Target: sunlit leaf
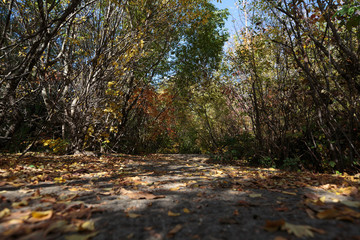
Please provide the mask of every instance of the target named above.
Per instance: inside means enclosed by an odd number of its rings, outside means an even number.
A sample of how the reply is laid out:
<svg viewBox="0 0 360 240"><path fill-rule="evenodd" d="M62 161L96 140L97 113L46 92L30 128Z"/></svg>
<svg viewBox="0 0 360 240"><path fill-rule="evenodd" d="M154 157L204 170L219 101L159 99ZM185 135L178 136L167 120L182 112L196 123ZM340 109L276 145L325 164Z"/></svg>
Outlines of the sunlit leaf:
<svg viewBox="0 0 360 240"><path fill-rule="evenodd" d="M175 216L180 216L181 214L180 213L176 213L169 210L168 212L168 216L177 217Z"/></svg>
<svg viewBox="0 0 360 240"><path fill-rule="evenodd" d="M31 214L31 219L30 217L29 221L34 222L42 221L50 219L53 215L53 210L49 210L47 211L32 211Z"/></svg>
<svg viewBox="0 0 360 240"><path fill-rule="evenodd" d="M95 231L95 226L94 221L90 220L88 221L86 221L80 225L80 230L89 231Z"/></svg>
<svg viewBox="0 0 360 240"><path fill-rule="evenodd" d="M131 213L127 213L127 215L126 213L127 217L132 218L137 218L143 216L141 214Z"/></svg>
<svg viewBox="0 0 360 240"><path fill-rule="evenodd" d="M27 202L29 201L23 200L19 202L13 202L12 205L13 208L20 208L26 206L28 206L29 203Z"/></svg>
<svg viewBox="0 0 360 240"><path fill-rule="evenodd" d="M1 219L10 215L11 213L10 209L6 208L5 208L1 211L0 212L0 219Z"/></svg>

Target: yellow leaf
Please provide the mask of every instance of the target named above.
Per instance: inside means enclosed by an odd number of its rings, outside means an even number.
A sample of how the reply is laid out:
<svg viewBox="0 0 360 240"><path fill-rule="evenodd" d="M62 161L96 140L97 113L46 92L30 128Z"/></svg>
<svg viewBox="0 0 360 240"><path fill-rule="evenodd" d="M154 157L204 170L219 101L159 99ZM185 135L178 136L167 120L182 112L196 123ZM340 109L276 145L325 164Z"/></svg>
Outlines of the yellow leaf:
<svg viewBox="0 0 360 240"><path fill-rule="evenodd" d="M175 187L177 188L170 188L170 191L178 191L179 189L179 187Z"/></svg>
<svg viewBox="0 0 360 240"><path fill-rule="evenodd" d="M11 215L11 213L9 209L7 208L6 208L1 211L0 212L0 219L1 219L10 215Z"/></svg>
<svg viewBox="0 0 360 240"><path fill-rule="evenodd" d="M173 216L171 217L180 216L180 213L175 213L169 210L168 212L168 216Z"/></svg>
<svg viewBox="0 0 360 240"><path fill-rule="evenodd" d="M22 202L16 202L12 203L12 207L15 208L20 208L24 206L28 206L28 202L25 200L20 201Z"/></svg>
<svg viewBox="0 0 360 240"><path fill-rule="evenodd" d="M53 216L53 210L49 210L47 211L32 211L31 214L31 218L28 220L34 222L43 221L49 219Z"/></svg>
<svg viewBox="0 0 360 240"><path fill-rule="evenodd" d="M183 211L185 213L191 213L191 212L188 208L184 208Z"/></svg>
<svg viewBox="0 0 360 240"><path fill-rule="evenodd" d="M64 238L67 240L87 240L97 235L99 233L97 232L92 232L94 233L84 234L86 235L77 234L69 235Z"/></svg>
<svg viewBox="0 0 360 240"><path fill-rule="evenodd" d="M61 177L57 178L54 178L54 182L57 183L64 183L67 181Z"/></svg>
<svg viewBox="0 0 360 240"><path fill-rule="evenodd" d="M80 227L81 230L91 231L95 231L95 227L94 222L90 220L91 221L87 221L81 224Z"/></svg>

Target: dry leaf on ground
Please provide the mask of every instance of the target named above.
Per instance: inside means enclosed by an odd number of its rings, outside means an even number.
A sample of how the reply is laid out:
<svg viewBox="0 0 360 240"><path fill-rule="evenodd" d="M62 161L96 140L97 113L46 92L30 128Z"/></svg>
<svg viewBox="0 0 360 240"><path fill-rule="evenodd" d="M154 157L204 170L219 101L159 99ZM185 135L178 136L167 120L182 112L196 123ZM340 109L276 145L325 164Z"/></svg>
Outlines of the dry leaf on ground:
<svg viewBox="0 0 360 240"><path fill-rule="evenodd" d="M305 237L314 237L314 232L319 233L324 233L324 231L307 225L300 225L292 224L288 223L283 220L278 220L274 221L266 221L266 226L265 224L264 229L270 232L274 232L280 230L285 231L296 236L300 238Z"/></svg>
<svg viewBox="0 0 360 240"><path fill-rule="evenodd" d="M7 208L6 208L1 211L0 212L0 219L1 219L10 215L11 215L11 211Z"/></svg>
<svg viewBox="0 0 360 240"><path fill-rule="evenodd" d="M168 232L167 236L168 238L175 237L173 236L177 233L183 228L181 224L176 225L173 229L172 229Z"/></svg>
<svg viewBox="0 0 360 240"><path fill-rule="evenodd" d="M353 221L352 218L360 218L360 212L358 212L347 207L342 208L338 208L334 207L333 208L321 211L315 216L320 219L331 219L344 220Z"/></svg>
<svg viewBox="0 0 360 240"><path fill-rule="evenodd" d="M173 217L182 215L180 213L176 213L169 210L168 212L168 216L172 216Z"/></svg>
<svg viewBox="0 0 360 240"><path fill-rule="evenodd" d="M129 197L130 198L135 200L144 199L150 200L155 199L165 198L165 196L163 195L155 195L151 193L145 192L136 192L124 189L123 187L120 191L120 193Z"/></svg>

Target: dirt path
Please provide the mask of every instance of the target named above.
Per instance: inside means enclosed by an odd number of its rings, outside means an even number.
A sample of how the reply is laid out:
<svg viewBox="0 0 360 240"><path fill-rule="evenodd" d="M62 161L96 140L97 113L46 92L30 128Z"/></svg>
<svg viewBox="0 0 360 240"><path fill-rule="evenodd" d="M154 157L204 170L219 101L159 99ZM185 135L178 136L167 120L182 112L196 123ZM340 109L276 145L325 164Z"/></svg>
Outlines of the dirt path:
<svg viewBox="0 0 360 240"><path fill-rule="evenodd" d="M295 239L301 237L308 239L360 239L360 213L359 176L348 176L344 177L306 173L293 173L272 169L265 169L216 164L209 161L207 156L199 155L155 155L145 156L122 156L105 156L99 159L88 157L38 157L30 156L20 162L6 158L9 164L2 161L0 189L1 210L0 215L0 231L3 239L162 239Z"/></svg>

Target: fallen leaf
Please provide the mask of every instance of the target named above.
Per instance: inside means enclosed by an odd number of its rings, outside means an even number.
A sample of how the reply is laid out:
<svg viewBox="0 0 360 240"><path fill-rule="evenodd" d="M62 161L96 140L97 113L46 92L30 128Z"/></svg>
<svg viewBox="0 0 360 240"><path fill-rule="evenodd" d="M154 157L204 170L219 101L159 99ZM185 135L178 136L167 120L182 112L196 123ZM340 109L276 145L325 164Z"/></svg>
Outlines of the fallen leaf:
<svg viewBox="0 0 360 240"><path fill-rule="evenodd" d="M281 193L289 195L292 195L296 196L297 194L293 192L285 191L281 191Z"/></svg>
<svg viewBox="0 0 360 240"><path fill-rule="evenodd" d="M281 228L286 231L290 234L292 234L299 238L308 237L314 237L314 233L315 228L312 227L307 225L298 225L287 223L285 221L285 223ZM319 232L318 230L317 232Z"/></svg>
<svg viewBox="0 0 360 240"><path fill-rule="evenodd" d="M120 193L129 197L129 198L138 200L139 199L145 199L150 200L154 199L165 198L165 196L163 195L155 195L151 193L143 192L135 192L124 189L122 189L121 188Z"/></svg>
<svg viewBox="0 0 360 240"><path fill-rule="evenodd" d="M25 185L25 183L17 183L11 182L10 184L14 187L20 187Z"/></svg>
<svg viewBox="0 0 360 240"><path fill-rule="evenodd" d="M311 219L315 219L315 212L313 210L306 208L308 209L305 209L306 212Z"/></svg>
<svg viewBox="0 0 360 240"><path fill-rule="evenodd" d="M184 208L183 211L184 213L188 213L188 214L192 212L187 208Z"/></svg>
<svg viewBox="0 0 360 240"><path fill-rule="evenodd" d="M285 221L283 220L274 220L276 221L267 220L265 225L264 228L266 231L273 232L278 231L285 223Z"/></svg>
<svg viewBox="0 0 360 240"><path fill-rule="evenodd" d="M262 197L262 194L260 193L256 193L252 194L249 194L250 199L251 198L255 198Z"/></svg>
<svg viewBox="0 0 360 240"><path fill-rule="evenodd" d="M331 219L344 220L353 221L352 218L360 218L360 212L355 211L347 207L341 208L334 208L336 207L318 212L317 217L317 218L322 219Z"/></svg>
<svg viewBox="0 0 360 240"><path fill-rule="evenodd" d="M67 181L61 177L57 178L54 178L54 182L57 183L64 183Z"/></svg>
<svg viewBox="0 0 360 240"><path fill-rule="evenodd" d="M181 214L179 213L175 213L169 210L168 212L168 216L177 217L175 216L180 216Z"/></svg>
<svg viewBox="0 0 360 240"><path fill-rule="evenodd" d="M88 220L90 221L86 221L80 225L80 230L83 231L95 231L95 226L94 221Z"/></svg>
<svg viewBox="0 0 360 240"><path fill-rule="evenodd" d="M346 187L338 189L338 193L339 193L346 196L352 195L356 195L358 192L358 188L357 188L353 186L349 186L351 187Z"/></svg>
<svg viewBox="0 0 360 240"><path fill-rule="evenodd" d="M360 208L360 201L352 201L347 200L343 201L340 201L340 203L345 205L349 207Z"/></svg>
<svg viewBox="0 0 360 240"><path fill-rule="evenodd" d="M53 210L49 210L47 211L35 211L31 212L31 218L28 219L28 221L33 222L38 222L50 219L53 215Z"/></svg>
<svg viewBox="0 0 360 240"><path fill-rule="evenodd" d="M292 224L288 223L283 220L278 220L274 221L266 221L266 225L265 225L264 229L270 232L274 232L280 230L285 231L296 236L300 238L305 237L313 237L315 232L323 234L324 232L323 230L314 228L310 226L306 225L300 225Z"/></svg>
<svg viewBox="0 0 360 240"><path fill-rule="evenodd" d="M65 239L68 240L87 240L97 235L98 233L99 232L95 232L87 234L84 235L80 234L76 234L65 236Z"/></svg>
<svg viewBox="0 0 360 240"><path fill-rule="evenodd" d="M174 228L169 231L167 235L168 238L175 237L173 236L177 233L183 228L181 224L177 224Z"/></svg>
<svg viewBox="0 0 360 240"><path fill-rule="evenodd" d="M43 198L40 200L42 202L46 202L55 203L58 201L53 197L47 197Z"/></svg>
<svg viewBox="0 0 360 240"><path fill-rule="evenodd" d="M0 219L1 219L10 215L11 215L11 213L10 209L6 208L1 211L0 212Z"/></svg>
<svg viewBox="0 0 360 240"><path fill-rule="evenodd" d="M28 206L28 201L24 200L23 200L19 202L16 202L12 203L12 207L15 208L20 208L26 206Z"/></svg>
<svg viewBox="0 0 360 240"><path fill-rule="evenodd" d="M142 216L142 215L134 213L127 213L127 215L126 213L127 217L132 218L137 218L141 216Z"/></svg>

